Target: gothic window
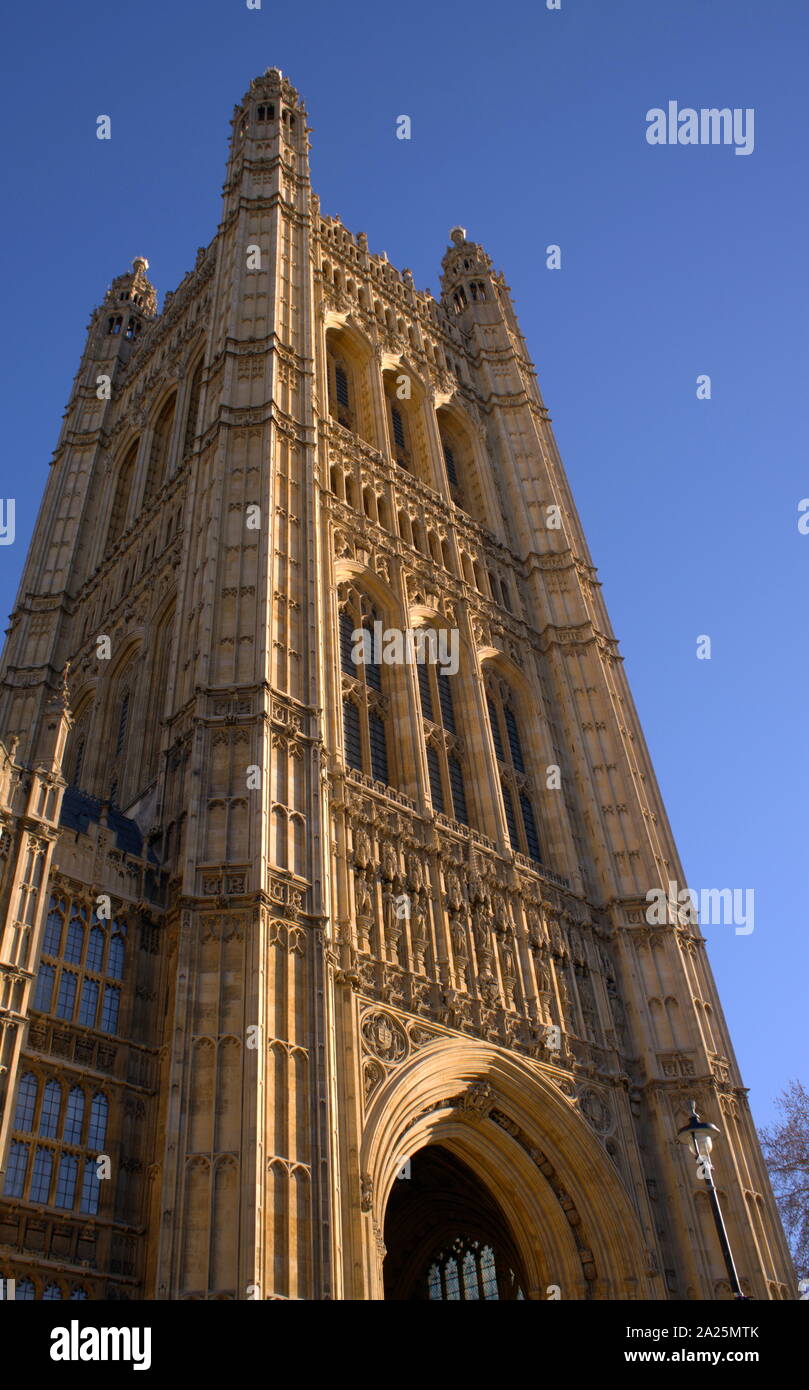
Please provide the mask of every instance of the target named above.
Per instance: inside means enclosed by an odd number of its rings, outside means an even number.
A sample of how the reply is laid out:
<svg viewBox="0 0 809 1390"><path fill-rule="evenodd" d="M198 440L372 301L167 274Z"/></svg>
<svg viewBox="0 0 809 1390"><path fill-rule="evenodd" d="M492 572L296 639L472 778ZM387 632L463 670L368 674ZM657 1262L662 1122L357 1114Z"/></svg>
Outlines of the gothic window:
<svg viewBox="0 0 809 1390"><path fill-rule="evenodd" d="M102 1150L105 1142L108 1116L108 1102L102 1094L96 1093L91 1104L87 1143L91 1149Z"/></svg>
<svg viewBox="0 0 809 1390"><path fill-rule="evenodd" d="M345 428L353 431L355 427L354 398L354 385L352 368L344 357L338 357L330 350L327 355L328 386L330 414Z"/></svg>
<svg viewBox="0 0 809 1390"><path fill-rule="evenodd" d="M55 970L53 966L44 963L39 969L33 1004L34 1009L44 1012L50 1012L55 974Z"/></svg>
<svg viewBox="0 0 809 1390"><path fill-rule="evenodd" d="M391 406L391 416L394 444L397 451L406 453L407 449L404 426L401 410L396 406Z"/></svg>
<svg viewBox="0 0 809 1390"><path fill-rule="evenodd" d="M469 821L462 764L457 754L450 754L448 760L449 779L455 820L468 825Z"/></svg>
<svg viewBox="0 0 809 1390"><path fill-rule="evenodd" d="M81 1191L80 1212L94 1215L98 1213L100 1189L100 1182L97 1167L91 1160L85 1164Z"/></svg>
<svg viewBox="0 0 809 1390"><path fill-rule="evenodd" d="M512 693L505 682L491 675L486 682L486 693L489 721L499 772L508 837L512 849L538 862L543 861L535 809L536 795L527 769L517 714Z"/></svg>
<svg viewBox="0 0 809 1390"><path fill-rule="evenodd" d="M72 785L79 787L82 771L86 739L85 732L81 731L76 739L72 775Z"/></svg>
<svg viewBox="0 0 809 1390"><path fill-rule="evenodd" d="M366 388L372 355L371 345L357 332L349 332L331 326L325 334L327 406L330 417L343 427L374 445L377 444ZM325 261L323 267L323 282L327 292L331 281L337 293L341 289L341 274L336 268L333 272Z"/></svg>
<svg viewBox="0 0 809 1390"><path fill-rule="evenodd" d="M40 1115L39 1132L40 1136L53 1139L57 1133L61 1107L62 1093L60 1084L53 1079L45 1085Z"/></svg>
<svg viewBox="0 0 809 1390"><path fill-rule="evenodd" d="M53 1164L53 1151L37 1145L29 1188L28 1199L33 1202L44 1203L48 1202Z"/></svg>
<svg viewBox="0 0 809 1390"><path fill-rule="evenodd" d="M78 1158L71 1154L62 1154L59 1165L54 1206L70 1210L74 1207L79 1162Z"/></svg>
<svg viewBox="0 0 809 1390"><path fill-rule="evenodd" d="M389 780L385 724L383 719L375 710L369 714L369 741L371 757L371 772L374 779L387 784Z"/></svg>
<svg viewBox="0 0 809 1390"><path fill-rule="evenodd" d="M166 478L169 459L169 451L176 404L176 393L173 393L160 412L154 427L144 490L143 505L148 506Z"/></svg>
<svg viewBox="0 0 809 1390"><path fill-rule="evenodd" d="M29 1279L24 1279L16 1284L16 1300L31 1301L35 1301L35 1290L33 1282Z"/></svg>
<svg viewBox="0 0 809 1390"><path fill-rule="evenodd" d="M417 662L418 681L425 740L427 747L427 764L432 806L437 813L449 815L463 824L470 824L465 787L463 745L457 734L455 707L452 690L453 678L445 674L435 661L425 660ZM424 655L428 657L430 650L425 639Z"/></svg>
<svg viewBox="0 0 809 1390"><path fill-rule="evenodd" d="M425 446L419 415L419 388L404 368L387 370L382 378L388 415L390 449L397 464L405 470L417 476L426 476L423 467ZM403 396L399 394L406 380L411 394Z"/></svg>
<svg viewBox="0 0 809 1390"><path fill-rule="evenodd" d="M495 1301L507 1298L521 1300L525 1296L517 1286L513 1273L506 1267L498 1271L495 1253L491 1246L482 1244L478 1241L458 1238L448 1249L439 1253L427 1271L428 1299L434 1301Z"/></svg>
<svg viewBox="0 0 809 1390"><path fill-rule="evenodd" d="M129 692L125 691L122 695L119 708L115 752L116 758L121 756L124 749L125 744L129 707Z"/></svg>
<svg viewBox="0 0 809 1390"><path fill-rule="evenodd" d="M360 733L360 715L358 707L350 697L344 697L343 704L344 732L344 753L347 764L352 768L361 772L363 768L362 751L362 745Z"/></svg>
<svg viewBox="0 0 809 1390"><path fill-rule="evenodd" d="M469 430L457 410L441 407L436 413L446 474L452 500L457 506L471 515L482 524L490 528L492 519L487 513L480 489L474 451Z"/></svg>
<svg viewBox="0 0 809 1390"><path fill-rule="evenodd" d="M429 1145L412 1156L408 1183L395 1184L388 1202L384 1230L386 1253L383 1271L385 1299L401 1301L503 1301L524 1300L520 1255L508 1224L496 1198L469 1167L440 1146Z"/></svg>
<svg viewBox="0 0 809 1390"><path fill-rule="evenodd" d="M391 784L392 774L389 758L388 733L389 696L379 653L374 647L382 625L375 610L366 595L354 588L343 588L340 593L339 624L339 645L342 686L344 758L348 766L386 784Z"/></svg>
<svg viewBox="0 0 809 1390"><path fill-rule="evenodd" d="M273 120L275 113L273 104L259 105L257 109L257 119L259 123L263 123Z"/></svg>
<svg viewBox="0 0 809 1390"><path fill-rule="evenodd" d="M59 1286L51 1282L45 1289L43 1293L43 1300L61 1300L62 1296Z"/></svg>
<svg viewBox="0 0 809 1390"><path fill-rule="evenodd" d="M100 919L84 904L73 902L69 909L65 900L52 896L43 941L43 955L37 978L33 1007L48 1014L53 1010L60 1019L105 1033L117 1034L121 992L126 960L126 923L120 918Z"/></svg>
<svg viewBox="0 0 809 1390"><path fill-rule="evenodd" d="M64 1129L64 1141L69 1144L79 1145L81 1141L84 1111L84 1093L80 1087L73 1087L68 1096Z"/></svg>
<svg viewBox="0 0 809 1390"><path fill-rule="evenodd" d="M99 1190L96 1159L105 1146L109 1111L107 1098L99 1092L92 1095L86 1137L82 1137L86 1095L80 1086L73 1087L68 1096L63 1129L60 1134L62 1091L58 1080L48 1079L42 1088L39 1109L38 1138L44 1141L34 1147L17 1137L12 1137L3 1195L56 1206L64 1210L75 1210L81 1172L82 1176L80 1211L92 1214L97 1213ZM31 1072L25 1078L24 1105L18 1100L13 1127L15 1135L32 1131L36 1110L38 1082Z"/></svg>
<svg viewBox="0 0 809 1390"><path fill-rule="evenodd" d="M13 1124L15 1130L25 1133L32 1133L33 1129L37 1092L37 1080L33 1073L28 1073L22 1077L19 1084L15 1114Z"/></svg>
<svg viewBox="0 0 809 1390"><path fill-rule="evenodd" d="M9 1150L4 1187L4 1195L11 1197L21 1197L23 1194L29 1154L29 1145L19 1141L12 1141Z"/></svg>
<svg viewBox="0 0 809 1390"><path fill-rule="evenodd" d="M129 504L132 483L139 441L135 440L131 445L120 466L111 508L105 548L108 554L124 532Z"/></svg>
<svg viewBox="0 0 809 1390"><path fill-rule="evenodd" d="M438 751L434 745L430 745L427 750L427 761L431 796L433 808L440 813L444 813L445 809L440 760Z"/></svg>
<svg viewBox="0 0 809 1390"><path fill-rule="evenodd" d="M183 443L183 460L192 452L196 436L202 385L203 362L202 358L197 364L192 377L188 398L185 431Z"/></svg>

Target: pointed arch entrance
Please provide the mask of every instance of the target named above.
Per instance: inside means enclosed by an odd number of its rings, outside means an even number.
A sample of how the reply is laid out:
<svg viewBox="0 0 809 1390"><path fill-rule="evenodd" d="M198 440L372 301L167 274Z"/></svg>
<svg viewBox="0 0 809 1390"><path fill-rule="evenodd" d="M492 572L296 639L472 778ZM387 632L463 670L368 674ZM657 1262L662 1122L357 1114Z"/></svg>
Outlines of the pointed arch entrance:
<svg viewBox="0 0 809 1390"><path fill-rule="evenodd" d="M564 1300L665 1297L652 1276L641 1223L616 1169L572 1101L530 1060L481 1041L446 1037L420 1048L392 1070L375 1094L366 1116L360 1160L366 1274L351 1297L418 1299L418 1282L435 1263L452 1255L450 1237L468 1241L453 1253L465 1256L475 1240L511 1271L525 1300L546 1300L557 1285ZM446 1219L439 1218L434 1241L427 1238L449 1168L445 1153L466 1169L464 1203ZM408 1160L413 1174L425 1176L424 1206L418 1214L416 1188L412 1199L399 1195L409 1180L397 1177ZM406 1243L402 1234L409 1199L418 1239Z"/></svg>
<svg viewBox="0 0 809 1390"><path fill-rule="evenodd" d="M516 1240L497 1200L468 1165L439 1143L422 1148L407 1165L391 1192L386 1211L384 1233L385 1256L383 1271L384 1299L395 1301L499 1301L523 1299L526 1280Z"/></svg>

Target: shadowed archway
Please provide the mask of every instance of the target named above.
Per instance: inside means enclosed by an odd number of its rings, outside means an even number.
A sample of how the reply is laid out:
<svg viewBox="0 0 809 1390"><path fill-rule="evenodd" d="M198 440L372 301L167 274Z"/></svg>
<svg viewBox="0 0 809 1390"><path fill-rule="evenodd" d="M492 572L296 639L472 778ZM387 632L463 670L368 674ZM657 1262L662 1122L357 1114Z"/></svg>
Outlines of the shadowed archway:
<svg viewBox="0 0 809 1390"><path fill-rule="evenodd" d="M393 1187L386 1209L384 1235L386 1254L383 1271L385 1300L397 1301L495 1301L524 1299L525 1281L520 1257L507 1221L495 1197L462 1160L440 1145L429 1145L414 1155Z"/></svg>

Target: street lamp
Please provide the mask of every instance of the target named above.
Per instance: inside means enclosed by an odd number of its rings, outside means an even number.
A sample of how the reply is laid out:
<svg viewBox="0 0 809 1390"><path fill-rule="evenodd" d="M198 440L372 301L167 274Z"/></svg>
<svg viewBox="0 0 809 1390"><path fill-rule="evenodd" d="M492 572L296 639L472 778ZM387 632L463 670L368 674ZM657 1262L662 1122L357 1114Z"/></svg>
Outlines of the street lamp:
<svg viewBox="0 0 809 1390"><path fill-rule="evenodd" d="M697 1175L705 1182L709 1195L714 1219L732 1290L736 1299L745 1299L739 1281L712 1174L712 1165L710 1157L714 1136L719 1136L721 1132L715 1125L701 1120L696 1109L696 1103L691 1101L691 1116L687 1124L679 1129L677 1137L680 1142L690 1146L697 1161Z"/></svg>

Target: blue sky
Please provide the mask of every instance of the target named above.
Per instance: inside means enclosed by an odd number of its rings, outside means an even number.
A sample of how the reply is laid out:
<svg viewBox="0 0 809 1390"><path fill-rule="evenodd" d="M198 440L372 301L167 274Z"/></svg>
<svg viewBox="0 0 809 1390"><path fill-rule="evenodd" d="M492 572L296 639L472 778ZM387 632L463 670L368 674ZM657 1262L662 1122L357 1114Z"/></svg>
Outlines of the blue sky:
<svg viewBox="0 0 809 1390"><path fill-rule="evenodd" d="M768 1123L774 1097L794 1075L809 1083L804 1012L809 972L806 891L806 598L809 538L798 533L798 502L809 495L807 436L807 114L805 92L809 11L790 0L562 0L561 12L531 3L378 6L365 0L247 8L243 0L144 0L132 6L43 3L8 11L0 115L5 135L3 249L6 301L2 372L5 429L4 488L17 502L17 542L0 550L0 610L9 613L90 311L135 254L147 255L160 296L177 284L216 229L232 107L257 72L279 66L305 96L313 129L313 179L323 207L435 292L448 229L459 222L488 249L510 284L590 543L691 886L755 888L755 931L743 937L728 927L706 928L710 955L756 1118ZM745 158L724 146L652 147L644 140L648 108L681 106L755 108L755 150ZM96 116L112 116L112 141L95 139ZM562 247L562 270L545 269L545 246ZM394 138L399 114L412 116L411 141ZM696 378L711 375L712 400L696 399ZM711 661L695 658L700 634L712 638Z"/></svg>

